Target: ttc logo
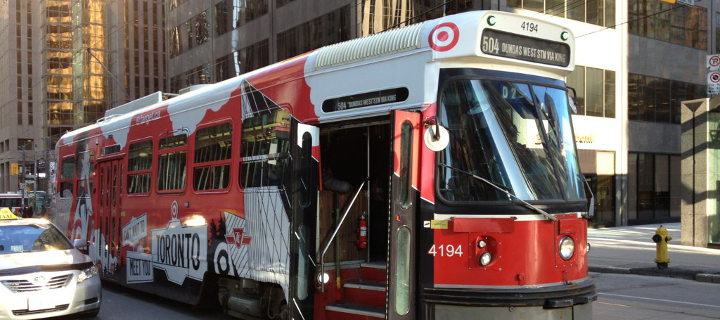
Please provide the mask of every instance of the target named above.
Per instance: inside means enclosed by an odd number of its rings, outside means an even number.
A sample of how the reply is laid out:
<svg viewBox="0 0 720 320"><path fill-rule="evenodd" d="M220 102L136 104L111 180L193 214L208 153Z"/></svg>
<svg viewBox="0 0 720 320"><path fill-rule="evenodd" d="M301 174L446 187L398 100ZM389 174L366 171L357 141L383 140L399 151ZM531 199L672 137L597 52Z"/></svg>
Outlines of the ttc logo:
<svg viewBox="0 0 720 320"><path fill-rule="evenodd" d="M241 246L250 244L252 237L245 234L243 228L234 228L232 234L233 235L226 235L227 244L234 245L239 249Z"/></svg>

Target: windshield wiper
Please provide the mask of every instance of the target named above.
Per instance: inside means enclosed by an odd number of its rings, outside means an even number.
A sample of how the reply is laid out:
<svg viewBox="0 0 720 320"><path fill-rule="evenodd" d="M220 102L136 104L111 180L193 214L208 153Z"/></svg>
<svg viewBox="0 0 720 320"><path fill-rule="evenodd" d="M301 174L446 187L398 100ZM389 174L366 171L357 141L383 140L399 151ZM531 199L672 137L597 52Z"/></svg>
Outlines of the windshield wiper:
<svg viewBox="0 0 720 320"><path fill-rule="evenodd" d="M509 198L514 199L518 201L526 207L542 215L548 219L554 221L559 221L556 217L533 205L514 195L511 188L498 184L476 175L466 171L446 165L441 163L438 166L453 170L470 176L473 178L485 183L490 186L507 194Z"/></svg>

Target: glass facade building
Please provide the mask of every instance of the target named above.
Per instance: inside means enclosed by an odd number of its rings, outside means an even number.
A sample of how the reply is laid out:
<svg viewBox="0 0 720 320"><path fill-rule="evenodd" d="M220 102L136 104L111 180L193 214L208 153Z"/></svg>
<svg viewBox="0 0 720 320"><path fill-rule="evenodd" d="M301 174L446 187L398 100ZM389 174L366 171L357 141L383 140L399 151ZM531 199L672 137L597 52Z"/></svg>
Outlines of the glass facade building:
<svg viewBox="0 0 720 320"><path fill-rule="evenodd" d="M43 102L46 112L46 132L52 143L64 132L101 118L107 109L157 91L165 91L165 42L164 21L165 5L163 0L128 0L120 1L98 0L41 0L45 22L43 31L45 50L43 55L44 87Z"/></svg>
<svg viewBox="0 0 720 320"><path fill-rule="evenodd" d="M38 101L40 77L38 56L42 50L39 40L39 26L42 22L37 12L40 7L39 1L13 0L1 0L0 5L0 72L0 192L16 191L22 188L19 169L30 173L34 172L34 161L38 154L34 151L43 147L42 131L38 129L42 126L41 105ZM23 161L23 148L25 151L25 161Z"/></svg>
<svg viewBox="0 0 720 320"><path fill-rule="evenodd" d="M13 170L22 159L22 148L26 149L26 167L31 168L34 160L38 160L38 170L44 172L52 160L52 150L57 139L65 132L93 122L102 117L107 109L157 91L166 91L166 63L165 0L0 0L0 56L3 62L0 69L0 192L19 191L21 176ZM45 189L42 185L38 185L39 190Z"/></svg>

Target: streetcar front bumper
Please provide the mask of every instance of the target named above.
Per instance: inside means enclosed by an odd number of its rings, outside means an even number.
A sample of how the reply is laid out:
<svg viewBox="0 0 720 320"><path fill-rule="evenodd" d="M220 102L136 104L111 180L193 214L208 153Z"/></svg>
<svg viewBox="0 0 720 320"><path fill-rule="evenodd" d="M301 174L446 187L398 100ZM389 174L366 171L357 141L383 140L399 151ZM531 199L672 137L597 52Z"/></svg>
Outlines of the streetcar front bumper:
<svg viewBox="0 0 720 320"><path fill-rule="evenodd" d="M423 299L426 314L428 319L446 320L475 319L491 320L538 319L547 320L564 319L583 320L592 319L592 302L598 299L595 290L594 280L589 277L569 284L561 284L538 286L506 287L445 288L427 288L423 290Z"/></svg>

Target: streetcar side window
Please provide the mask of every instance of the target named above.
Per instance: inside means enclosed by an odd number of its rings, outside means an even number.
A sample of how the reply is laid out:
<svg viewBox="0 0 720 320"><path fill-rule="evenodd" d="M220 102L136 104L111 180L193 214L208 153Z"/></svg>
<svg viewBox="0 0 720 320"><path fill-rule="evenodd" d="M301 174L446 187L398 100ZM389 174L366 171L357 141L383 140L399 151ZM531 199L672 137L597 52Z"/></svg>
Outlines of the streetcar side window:
<svg viewBox="0 0 720 320"><path fill-rule="evenodd" d="M290 117L289 112L283 109L278 109L271 112L258 115L243 120L240 154L242 161L240 165L239 180L240 188L262 187L273 186L282 187L286 169L289 162L290 130Z"/></svg>
<svg viewBox="0 0 720 320"><path fill-rule="evenodd" d="M63 159L61 169L61 174L59 188L60 193L60 197L65 198L72 198L73 194L76 165L75 157L69 157Z"/></svg>
<svg viewBox="0 0 720 320"><path fill-rule="evenodd" d="M396 278L395 285L395 310L397 314L404 315L409 312L410 302L410 272L411 232L407 227L404 226L397 230L397 245L395 271Z"/></svg>
<svg viewBox="0 0 720 320"><path fill-rule="evenodd" d="M132 144L129 146L128 161L127 194L145 194L149 193L150 189L152 162L152 154L153 152L152 141L149 140ZM114 171L118 171L116 167Z"/></svg>
<svg viewBox="0 0 720 320"><path fill-rule="evenodd" d="M411 187L410 180L411 176L410 171L411 161L410 161L412 149L412 132L413 130L412 125L409 121L405 121L402 125L401 130L401 145L400 156L399 203L403 209L407 209L411 203L409 196Z"/></svg>
<svg viewBox="0 0 720 320"><path fill-rule="evenodd" d="M182 134L174 136L160 139L159 144L158 166L157 179L157 189L160 191L170 192L174 191L177 192L185 189L187 158L187 134Z"/></svg>
<svg viewBox="0 0 720 320"><path fill-rule="evenodd" d="M87 198L92 191L93 185L92 173L94 170L94 152L90 151L85 151L78 154L78 160L76 164L76 176L77 180L76 191L76 196L79 198ZM87 185L85 184L85 180L87 180Z"/></svg>
<svg viewBox="0 0 720 320"><path fill-rule="evenodd" d="M196 134L195 143L193 177L193 184L194 190L199 191L226 189L229 185L232 148L232 123L223 123L218 125L203 128L198 130Z"/></svg>

